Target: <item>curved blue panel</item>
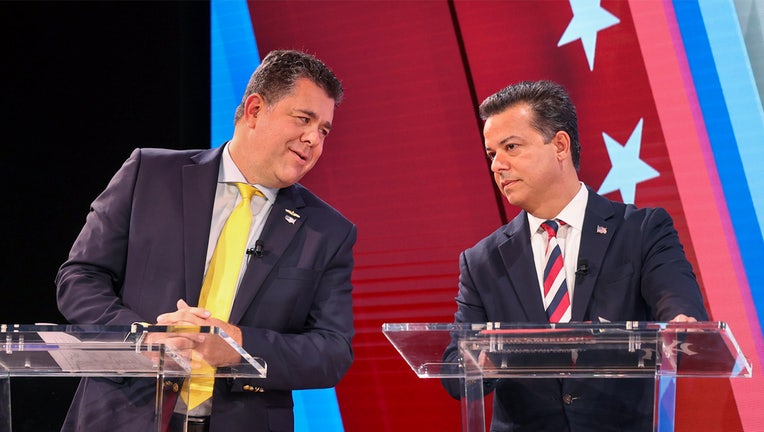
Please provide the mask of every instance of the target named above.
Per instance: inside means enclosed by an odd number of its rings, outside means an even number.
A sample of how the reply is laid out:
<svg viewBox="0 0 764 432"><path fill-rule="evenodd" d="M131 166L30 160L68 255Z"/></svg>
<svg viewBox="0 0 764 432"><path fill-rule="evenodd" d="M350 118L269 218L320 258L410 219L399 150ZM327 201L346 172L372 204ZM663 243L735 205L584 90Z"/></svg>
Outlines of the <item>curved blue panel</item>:
<svg viewBox="0 0 764 432"><path fill-rule="evenodd" d="M750 68L750 63L745 49L732 2L713 0L696 2L675 0L673 3L713 154L743 262L754 302L759 316L764 316L764 266L759 265L757 256L764 247L762 232L761 217L757 218L755 201L761 201L762 193L758 192L758 200L754 200L752 191L761 190L761 179L745 175L755 167L764 166L764 155L759 140L752 137L762 137L761 105Z"/></svg>
<svg viewBox="0 0 764 432"><path fill-rule="evenodd" d="M211 146L215 148L231 138L233 131L233 119L235 110L244 92L250 75L260 62L259 55L246 1L217 0L211 2Z"/></svg>

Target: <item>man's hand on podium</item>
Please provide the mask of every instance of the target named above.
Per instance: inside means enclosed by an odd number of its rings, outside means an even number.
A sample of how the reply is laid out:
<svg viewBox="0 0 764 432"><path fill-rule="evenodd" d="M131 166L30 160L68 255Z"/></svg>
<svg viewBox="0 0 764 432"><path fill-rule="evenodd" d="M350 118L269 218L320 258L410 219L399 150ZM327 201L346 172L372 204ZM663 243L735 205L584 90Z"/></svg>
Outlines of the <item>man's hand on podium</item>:
<svg viewBox="0 0 764 432"><path fill-rule="evenodd" d="M679 314L674 317L674 318L669 321L672 322L697 322L697 319L693 317L690 317L684 314Z"/></svg>
<svg viewBox="0 0 764 432"><path fill-rule="evenodd" d="M241 356L226 342L216 335L199 333L169 333L163 335L164 339L160 341L155 338L150 342L161 343L179 352L191 350L198 354L194 359L201 359L213 366L220 366L238 364L241 360ZM241 347L242 341L241 330L236 326L212 316L208 310L198 307L192 307L182 300L178 300L177 304L178 310L157 316L157 325L176 326L203 326L216 327L222 330Z"/></svg>

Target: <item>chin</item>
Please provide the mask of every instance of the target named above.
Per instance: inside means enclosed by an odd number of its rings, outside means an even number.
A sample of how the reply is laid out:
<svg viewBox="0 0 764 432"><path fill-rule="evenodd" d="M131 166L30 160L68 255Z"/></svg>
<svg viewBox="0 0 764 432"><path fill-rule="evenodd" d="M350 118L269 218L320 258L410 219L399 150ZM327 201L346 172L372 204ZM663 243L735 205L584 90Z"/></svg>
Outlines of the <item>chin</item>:
<svg viewBox="0 0 764 432"><path fill-rule="evenodd" d="M304 174L300 174L302 175L295 175L285 176L279 179L281 184L281 188L290 186L300 181L304 176Z"/></svg>
<svg viewBox="0 0 764 432"><path fill-rule="evenodd" d="M516 198L518 197L512 197L508 194L504 196L507 200L509 204L522 208L523 208L522 202L523 201Z"/></svg>

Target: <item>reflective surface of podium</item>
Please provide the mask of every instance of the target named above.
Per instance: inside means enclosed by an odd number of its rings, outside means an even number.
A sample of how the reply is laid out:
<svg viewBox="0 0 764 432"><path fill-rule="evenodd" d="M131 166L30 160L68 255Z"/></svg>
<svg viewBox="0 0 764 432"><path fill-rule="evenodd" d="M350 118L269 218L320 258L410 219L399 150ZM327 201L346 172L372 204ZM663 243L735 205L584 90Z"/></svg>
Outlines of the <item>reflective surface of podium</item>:
<svg viewBox="0 0 764 432"><path fill-rule="evenodd" d="M10 432L12 427L11 414L11 377L89 377L109 379L117 383L133 380L144 380L143 392L136 392L134 403L137 412L145 414L149 430L178 432L168 428L168 415L186 415L176 404L178 397L189 390L183 384L186 379L196 377L237 378L265 378L268 368L263 360L251 356L223 331L215 327L177 326L156 326L135 324L131 326L40 325L0 325L0 432Z"/></svg>
<svg viewBox="0 0 764 432"><path fill-rule="evenodd" d="M601 324L570 323L560 324L518 324L496 323L471 324L417 323L391 323L383 325L383 332L416 374L422 378L460 378L464 380L462 395L462 428L464 432L485 431L483 379L497 378L643 378L655 380L654 431L666 432L674 430L675 380L682 377L731 378L752 376L751 366L740 350L728 326L723 322L679 323L639 322L622 322ZM444 352L451 341L457 344L460 359L448 362L443 361Z"/></svg>

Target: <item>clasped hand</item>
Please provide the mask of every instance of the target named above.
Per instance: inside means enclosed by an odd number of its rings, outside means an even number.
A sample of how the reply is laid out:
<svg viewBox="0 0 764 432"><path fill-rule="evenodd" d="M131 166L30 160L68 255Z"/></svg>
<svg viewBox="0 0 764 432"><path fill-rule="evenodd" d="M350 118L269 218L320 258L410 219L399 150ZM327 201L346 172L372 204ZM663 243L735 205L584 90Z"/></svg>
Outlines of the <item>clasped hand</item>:
<svg viewBox="0 0 764 432"><path fill-rule="evenodd" d="M163 344L177 353L188 353L188 359L201 360L212 366L222 366L240 363L241 356L225 341L217 335L191 332L187 333L177 332L175 333L150 333L146 342ZM206 326L220 328L238 344L242 344L241 329L229 323L213 317L209 311L200 307L191 307L181 299L176 303L178 310L162 314L157 317L157 325L170 326ZM193 358L190 353L194 353Z"/></svg>

